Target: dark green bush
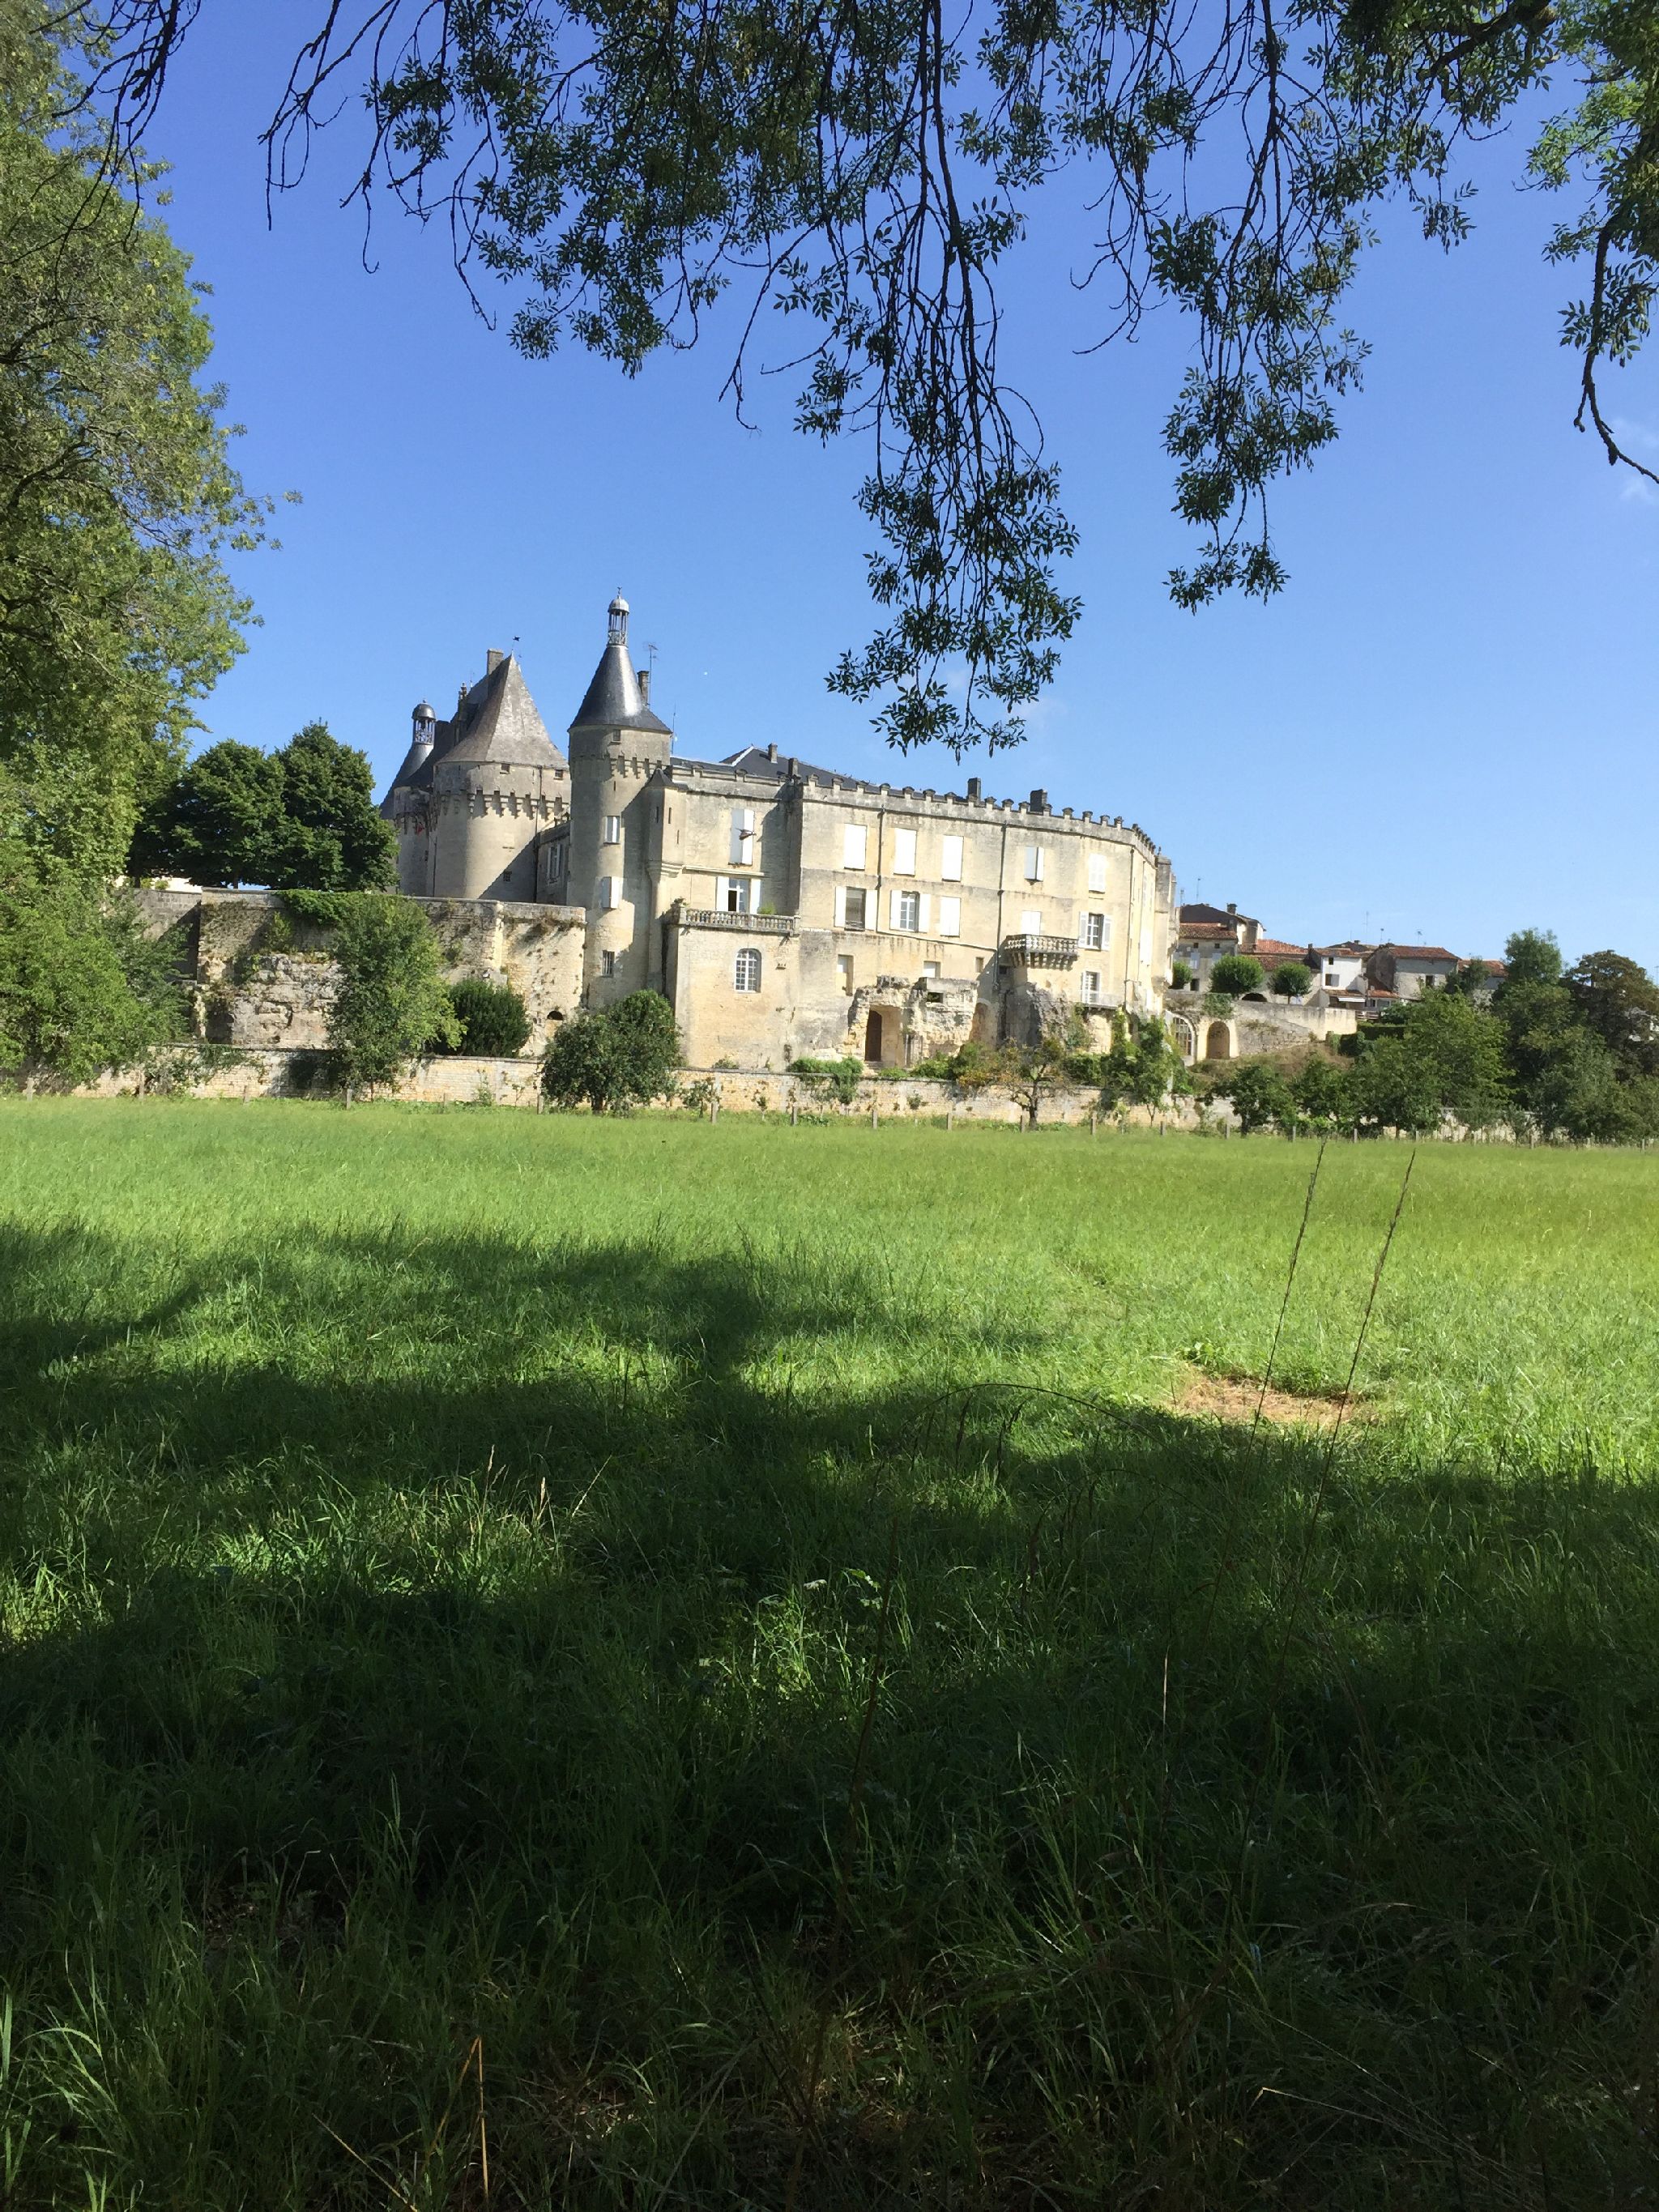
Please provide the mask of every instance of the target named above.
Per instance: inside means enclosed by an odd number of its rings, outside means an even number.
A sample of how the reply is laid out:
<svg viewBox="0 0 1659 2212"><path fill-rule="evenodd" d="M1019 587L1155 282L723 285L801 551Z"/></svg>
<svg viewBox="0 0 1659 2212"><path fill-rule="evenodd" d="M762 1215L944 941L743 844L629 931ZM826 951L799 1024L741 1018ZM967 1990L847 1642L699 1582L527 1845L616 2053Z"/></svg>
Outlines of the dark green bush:
<svg viewBox="0 0 1659 2212"><path fill-rule="evenodd" d="M459 1040L454 1049L463 1054L510 1057L521 1054L530 1034L530 1018L523 997L511 987L470 978L448 986L448 994L459 1030Z"/></svg>

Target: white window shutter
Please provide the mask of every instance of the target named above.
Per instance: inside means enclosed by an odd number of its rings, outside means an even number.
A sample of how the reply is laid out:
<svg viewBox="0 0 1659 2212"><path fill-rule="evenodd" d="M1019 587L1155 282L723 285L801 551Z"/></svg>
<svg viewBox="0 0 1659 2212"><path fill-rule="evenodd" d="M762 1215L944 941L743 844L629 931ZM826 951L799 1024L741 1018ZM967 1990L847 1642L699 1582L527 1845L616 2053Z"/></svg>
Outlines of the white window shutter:
<svg viewBox="0 0 1659 2212"><path fill-rule="evenodd" d="M890 909L889 927L896 931L901 926L901 892L893 889L890 893Z"/></svg>
<svg viewBox="0 0 1659 2212"><path fill-rule="evenodd" d="M942 839L941 850L940 876L943 880L960 880L963 873L963 840L961 836L949 835Z"/></svg>
<svg viewBox="0 0 1659 2212"><path fill-rule="evenodd" d="M960 898L954 896L940 896L938 930L941 936L957 936L960 932Z"/></svg>
<svg viewBox="0 0 1659 2212"><path fill-rule="evenodd" d="M1104 854L1091 854L1088 860L1088 888L1091 893L1105 891L1107 885L1107 862Z"/></svg>
<svg viewBox="0 0 1659 2212"><path fill-rule="evenodd" d="M930 926L930 910L931 902L930 896L924 893L920 896L918 928L925 933Z"/></svg>
<svg viewBox="0 0 1659 2212"><path fill-rule="evenodd" d="M847 889L846 885L836 885L835 891L835 902L834 921L836 927L844 927L846 923Z"/></svg>

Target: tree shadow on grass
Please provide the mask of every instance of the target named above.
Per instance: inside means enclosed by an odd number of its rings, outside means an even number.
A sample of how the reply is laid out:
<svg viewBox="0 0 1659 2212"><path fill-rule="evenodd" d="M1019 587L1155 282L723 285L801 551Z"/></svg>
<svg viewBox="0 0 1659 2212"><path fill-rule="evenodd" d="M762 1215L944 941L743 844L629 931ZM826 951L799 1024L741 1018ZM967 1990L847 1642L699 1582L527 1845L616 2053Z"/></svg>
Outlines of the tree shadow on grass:
<svg viewBox="0 0 1659 2212"><path fill-rule="evenodd" d="M940 1318L894 1313L880 1283L818 1253L681 1255L651 1239L547 1252L478 1240L331 1238L207 1277L143 1264L125 1249L15 1234L5 1258L0 1458L12 1637L0 1665L0 1948L17 1966L21 2100L36 2123L16 2203L63 2201L92 2172L160 2203L240 2203L249 2172L276 2176L263 2203L471 2203L481 2182L474 2138L441 2118L472 2036L489 2048L496 2203L781 2203L798 2154L801 2205L1092 2203L1151 2191L1176 2203L1602 2203L1656 2179L1627 2055L1654 2027L1647 1947L1656 1869L1644 1743L1659 1706L1652 1494L1637 1486L1418 1464L1389 1438L1276 1437L982 1379Z"/></svg>

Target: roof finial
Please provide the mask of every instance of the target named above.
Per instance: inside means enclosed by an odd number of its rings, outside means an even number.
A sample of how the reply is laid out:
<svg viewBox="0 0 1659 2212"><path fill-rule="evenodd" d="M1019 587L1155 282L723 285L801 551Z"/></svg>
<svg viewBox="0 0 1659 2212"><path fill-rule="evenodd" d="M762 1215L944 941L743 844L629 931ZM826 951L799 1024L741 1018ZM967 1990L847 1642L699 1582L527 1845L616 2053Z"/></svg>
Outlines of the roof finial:
<svg viewBox="0 0 1659 2212"><path fill-rule="evenodd" d="M609 621L608 642L615 646L626 646L629 606L619 588L608 610Z"/></svg>

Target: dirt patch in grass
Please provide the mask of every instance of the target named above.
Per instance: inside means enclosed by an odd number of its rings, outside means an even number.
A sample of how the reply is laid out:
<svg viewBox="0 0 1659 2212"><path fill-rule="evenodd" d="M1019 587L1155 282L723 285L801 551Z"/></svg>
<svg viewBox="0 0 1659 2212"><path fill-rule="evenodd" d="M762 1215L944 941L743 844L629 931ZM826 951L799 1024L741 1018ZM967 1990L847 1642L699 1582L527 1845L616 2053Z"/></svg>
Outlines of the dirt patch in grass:
<svg viewBox="0 0 1659 2212"><path fill-rule="evenodd" d="M1260 1381L1250 1377L1215 1376L1195 1370L1188 1374L1175 1400L1176 1409L1184 1413L1206 1416L1233 1424L1253 1424L1259 1410L1261 1420L1275 1425L1327 1428L1335 1423L1343 1406L1340 1394L1294 1393L1269 1384L1264 1395ZM1373 1421L1380 1417L1380 1408L1355 1395L1342 1418L1345 1424Z"/></svg>

